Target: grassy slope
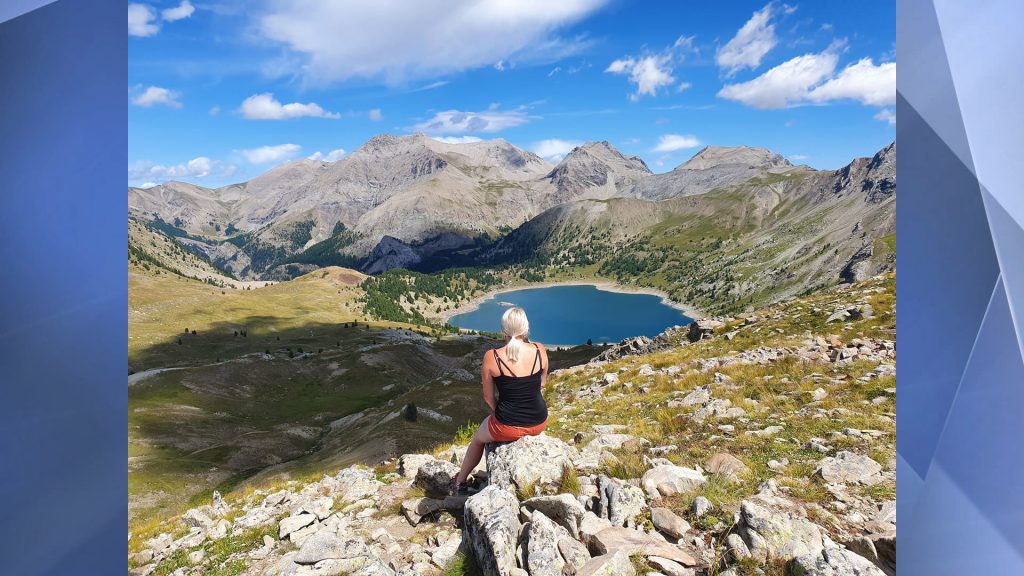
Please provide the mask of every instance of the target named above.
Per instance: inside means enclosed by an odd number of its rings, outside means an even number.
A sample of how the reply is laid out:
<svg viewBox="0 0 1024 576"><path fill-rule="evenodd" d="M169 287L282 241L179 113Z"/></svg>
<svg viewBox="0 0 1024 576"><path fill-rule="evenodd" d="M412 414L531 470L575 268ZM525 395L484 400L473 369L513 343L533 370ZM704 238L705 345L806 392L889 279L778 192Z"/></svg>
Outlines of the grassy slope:
<svg viewBox="0 0 1024 576"><path fill-rule="evenodd" d="M130 386L128 411L130 516L134 527L173 515L217 488L223 492L254 483L275 482L282 478L302 478L356 462L374 462L391 455L430 447L452 436L459 425L485 415L474 365L490 342L480 338L428 338L403 329L416 327L390 322L367 321L361 313L361 274L338 268L320 270L291 281L249 291L217 288L201 282L129 267L129 369L136 371L173 367L178 369L156 373ZM409 402L451 418L442 422L424 417L413 423L389 417ZM551 357L555 367L586 362L597 350L583 347ZM335 430L330 422L355 413L363 414L355 427Z"/></svg>
<svg viewBox="0 0 1024 576"><path fill-rule="evenodd" d="M667 458L685 466L703 465L714 453L727 451L743 460L753 471L740 483L710 482L704 492L724 513L703 522L726 521L740 500L756 492L758 484L773 477L803 501L824 503L830 499L820 484L808 478L823 455L805 447L812 438L823 439L838 450L848 449L869 455L890 471L895 462L895 376L864 379L879 363L861 360L845 365L802 363L793 357L765 365L739 364L701 372L694 366L710 358L730 356L762 347L795 347L804 345L809 336L835 335L845 343L860 337L895 341L895 274L888 274L857 285L824 291L758 312L761 320L739 330L731 341L717 338L649 355L629 357L598 367L561 374L551 380L546 394L552 407L551 433L567 440L594 424L626 424L630 432L660 445L673 444L680 447ZM698 408L668 409L666 400L710 383L715 398L725 398L748 411L745 419L722 421L711 418L700 424L678 415ZM866 296L876 312L875 317L845 324L824 322L838 305L851 302L855 295ZM597 400L576 399L576 392L606 372L618 372L621 381ZM644 469L639 452L626 452L606 471L618 477L634 477ZM873 487L855 488L859 495L877 501L895 498L895 482L889 481ZM658 368L676 365L684 368L678 375L639 376L639 367L645 364ZM880 437L862 440L833 434L850 428L880 431ZM743 433L777 424L784 428L777 436L763 438ZM695 493L667 503L684 515ZM779 473L768 469L768 460L788 458L790 464ZM829 395L817 404L810 401L813 389L824 387ZM733 379L727 384L713 384L713 374L718 371ZM726 423L736 426L731 433L717 427ZM743 321L736 321L725 330L740 328ZM879 405L870 403L879 396L887 399ZM637 391L642 384L650 387L645 394Z"/></svg>

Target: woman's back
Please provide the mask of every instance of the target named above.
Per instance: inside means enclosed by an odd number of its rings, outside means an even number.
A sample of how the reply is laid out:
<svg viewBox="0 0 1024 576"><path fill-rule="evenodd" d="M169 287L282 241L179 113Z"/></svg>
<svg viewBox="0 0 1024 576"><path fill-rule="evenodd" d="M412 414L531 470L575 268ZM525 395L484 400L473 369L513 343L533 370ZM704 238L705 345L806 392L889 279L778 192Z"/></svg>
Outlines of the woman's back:
<svg viewBox="0 0 1024 576"><path fill-rule="evenodd" d="M544 422L547 418L547 408L541 393L544 373L546 368L544 356L539 345L534 344L535 352L531 354L524 350L516 361L511 361L501 348L490 351L495 359L498 373L492 375L498 394L498 399L495 414L496 419L503 424L514 426L531 426Z"/></svg>

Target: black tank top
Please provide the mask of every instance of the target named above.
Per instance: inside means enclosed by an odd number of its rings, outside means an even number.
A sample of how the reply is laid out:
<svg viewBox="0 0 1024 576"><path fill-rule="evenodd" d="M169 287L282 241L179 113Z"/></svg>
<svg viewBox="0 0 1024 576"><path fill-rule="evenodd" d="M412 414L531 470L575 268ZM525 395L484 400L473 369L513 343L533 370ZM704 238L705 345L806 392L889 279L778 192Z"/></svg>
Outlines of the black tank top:
<svg viewBox="0 0 1024 576"><path fill-rule="evenodd" d="M512 426L532 426L543 423L547 419L548 413L541 391L544 368L539 346L534 344L537 349L535 359L529 376L516 376L500 357L496 350L492 350L498 365L500 374L493 378L499 395L494 415L500 423ZM539 363L541 368L534 371Z"/></svg>

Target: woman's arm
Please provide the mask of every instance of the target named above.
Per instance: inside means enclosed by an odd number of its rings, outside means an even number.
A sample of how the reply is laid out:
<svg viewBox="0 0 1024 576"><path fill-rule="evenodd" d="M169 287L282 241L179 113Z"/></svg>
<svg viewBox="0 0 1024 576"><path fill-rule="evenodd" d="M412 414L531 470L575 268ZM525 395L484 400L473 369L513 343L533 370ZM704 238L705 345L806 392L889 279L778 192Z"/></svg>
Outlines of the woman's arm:
<svg viewBox="0 0 1024 576"><path fill-rule="evenodd" d="M547 352L543 344L538 343L537 345L540 351L541 357L541 361L543 368L541 378L541 383L542 387L546 384L550 368L548 358Z"/></svg>
<svg viewBox="0 0 1024 576"><path fill-rule="evenodd" d="M491 353L485 353L482 365L482 392L485 403L489 406L492 413L496 410L495 390L492 372L496 365L495 361Z"/></svg>

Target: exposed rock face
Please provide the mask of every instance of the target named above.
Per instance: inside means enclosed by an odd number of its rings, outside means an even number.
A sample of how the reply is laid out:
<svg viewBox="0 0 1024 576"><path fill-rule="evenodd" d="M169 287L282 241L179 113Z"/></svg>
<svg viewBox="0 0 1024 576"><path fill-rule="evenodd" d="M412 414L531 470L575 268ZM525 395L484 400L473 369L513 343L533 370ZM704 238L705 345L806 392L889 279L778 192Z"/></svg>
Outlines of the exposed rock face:
<svg viewBox="0 0 1024 576"><path fill-rule="evenodd" d="M587 143L572 150L546 177L555 188L555 199L559 202L564 202L582 199L603 199L611 197L651 174L650 170L640 158L624 156L606 141Z"/></svg>
<svg viewBox="0 0 1024 576"><path fill-rule="evenodd" d="M571 467L578 456L577 451L563 442L547 435L541 434L537 436L527 436L511 443L489 445L486 454L490 485L513 490L525 488L538 482L550 483L556 481L560 478L565 467Z"/></svg>
<svg viewBox="0 0 1024 576"><path fill-rule="evenodd" d="M669 198L701 194L713 189L744 182L752 178L768 172L783 172L794 168L780 155L763 148L709 146L699 152L689 160L668 173L655 175L643 180L623 195L651 200L664 200Z"/></svg>
<svg viewBox="0 0 1024 576"><path fill-rule="evenodd" d="M651 520L657 530L673 538L679 539L683 537L691 528L688 522L671 511L667 508L661 507L651 508Z"/></svg>
<svg viewBox="0 0 1024 576"><path fill-rule="evenodd" d="M467 500L464 515L466 535L470 547L475 554L479 566L486 576L507 576L517 567L516 550L519 531L521 526L518 515L518 501L511 493L494 485L490 485L480 492Z"/></svg>

